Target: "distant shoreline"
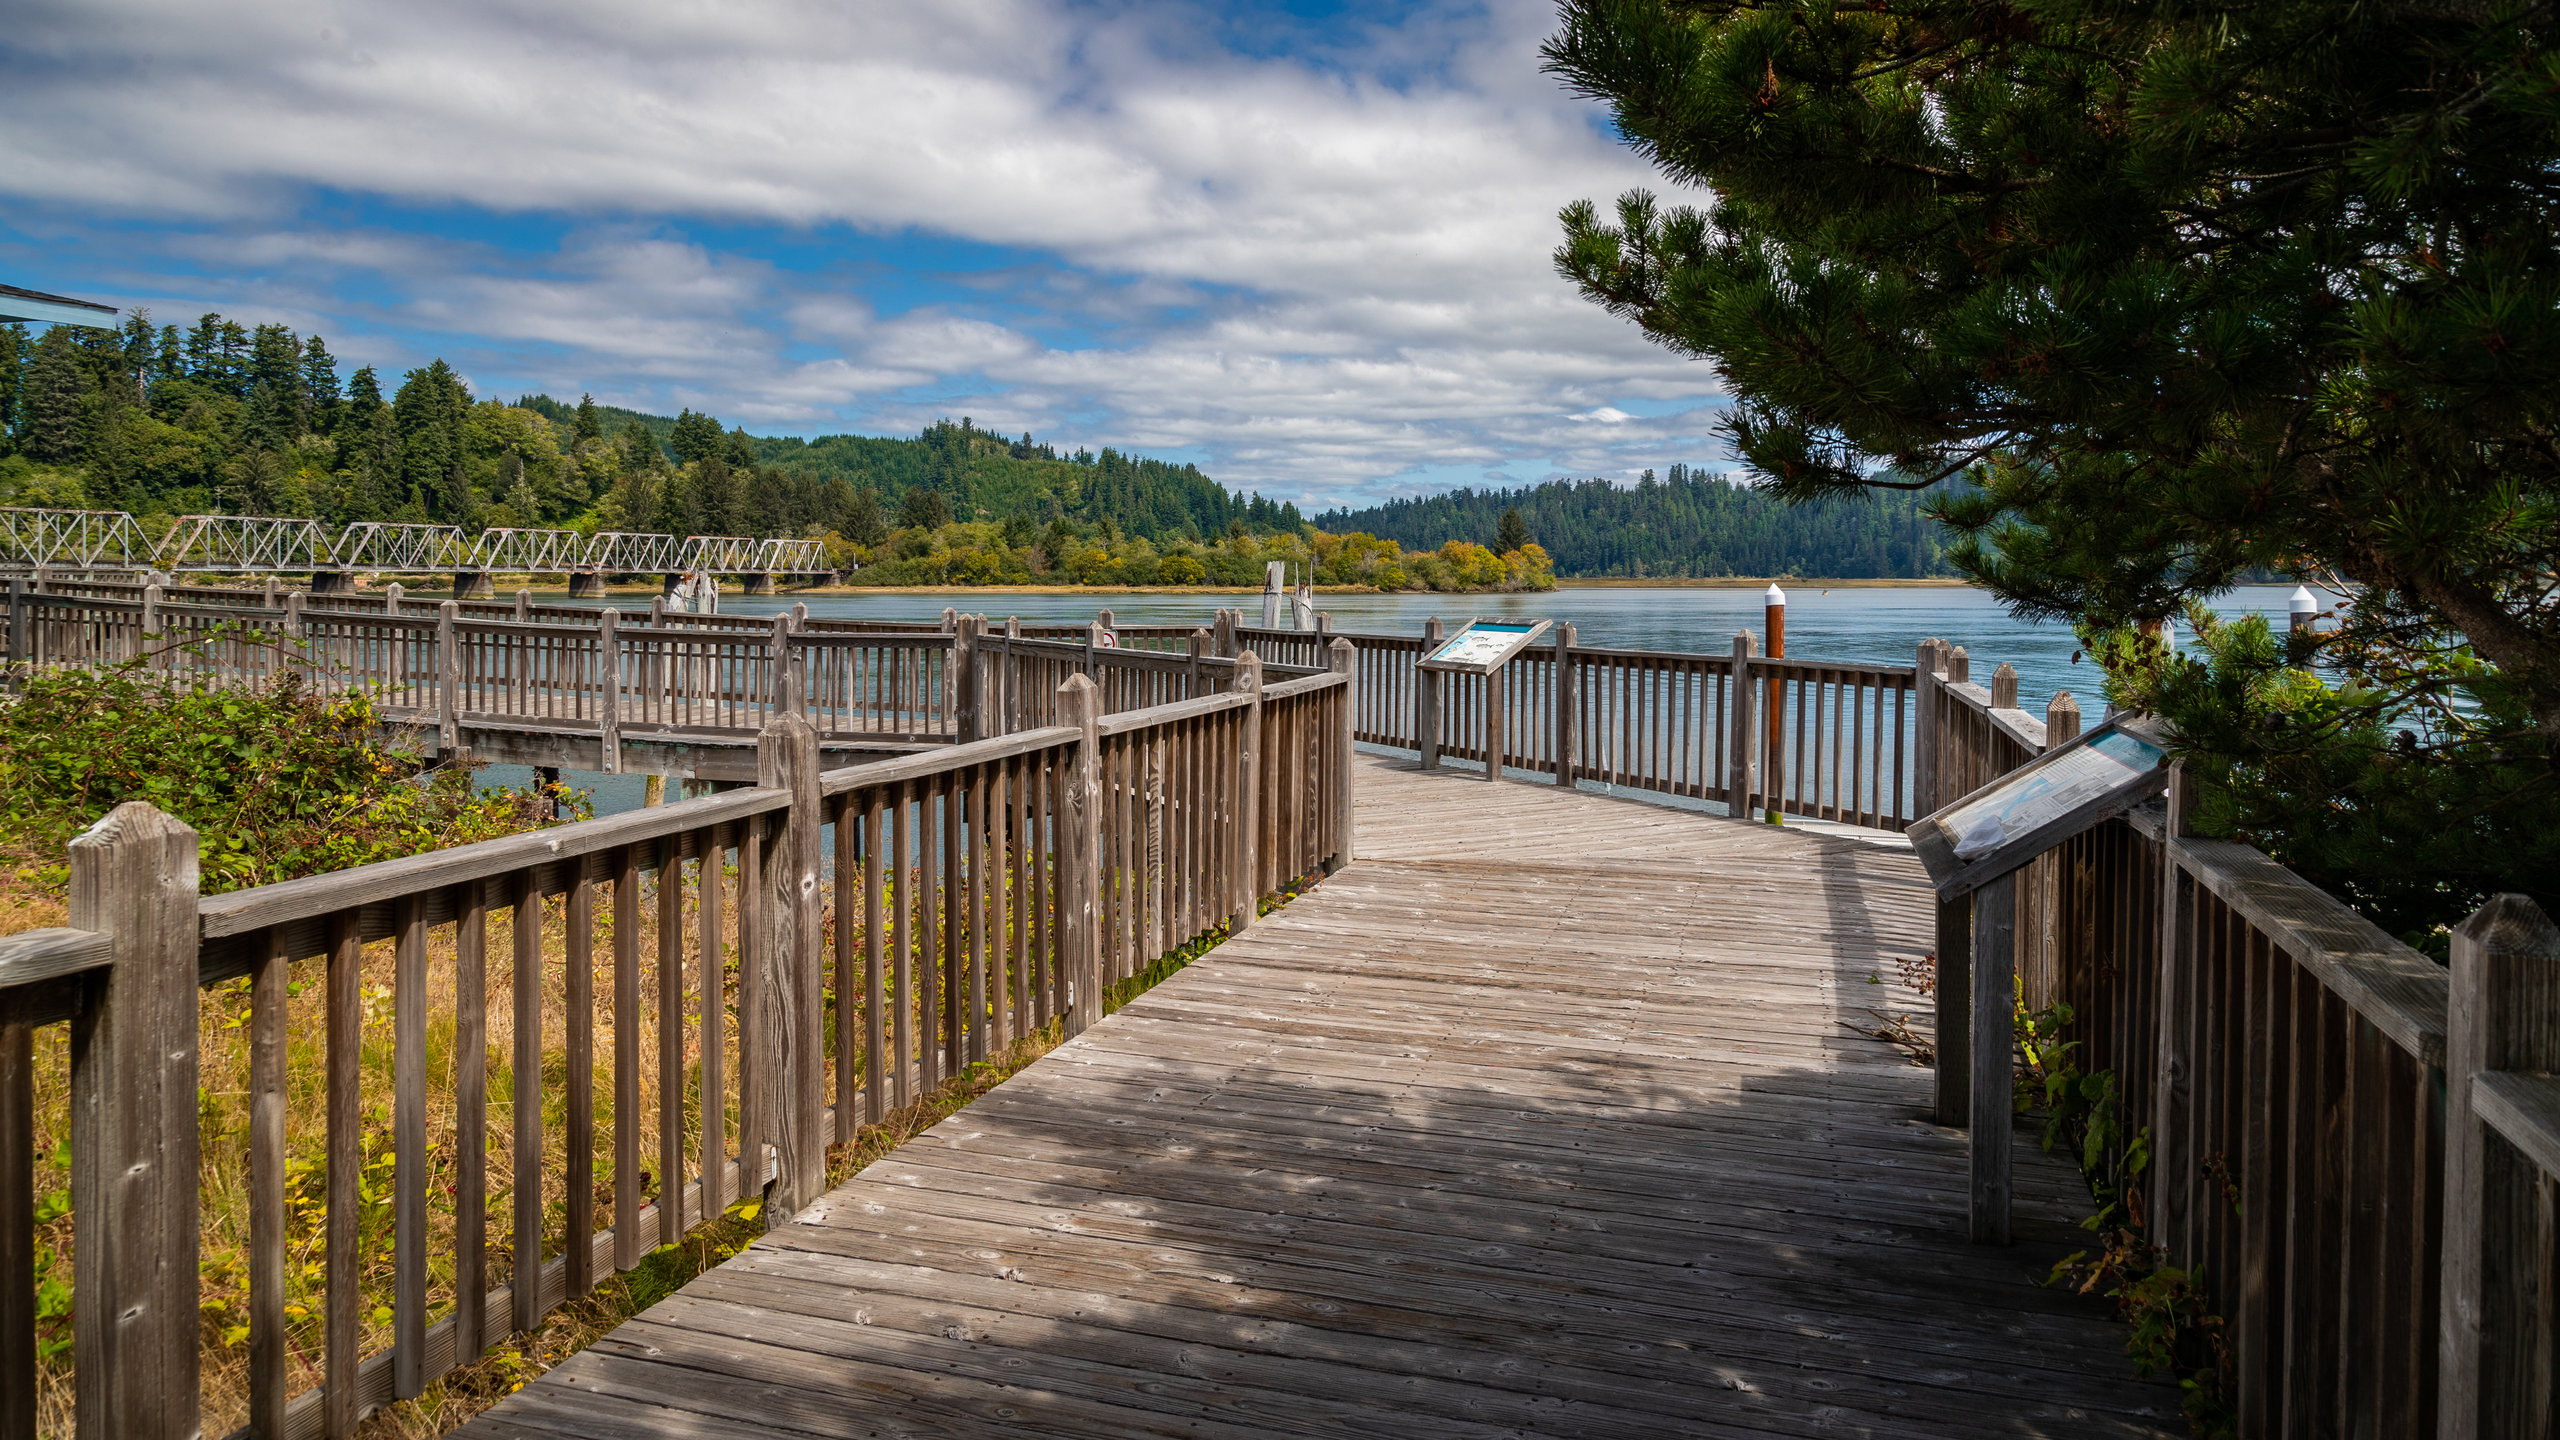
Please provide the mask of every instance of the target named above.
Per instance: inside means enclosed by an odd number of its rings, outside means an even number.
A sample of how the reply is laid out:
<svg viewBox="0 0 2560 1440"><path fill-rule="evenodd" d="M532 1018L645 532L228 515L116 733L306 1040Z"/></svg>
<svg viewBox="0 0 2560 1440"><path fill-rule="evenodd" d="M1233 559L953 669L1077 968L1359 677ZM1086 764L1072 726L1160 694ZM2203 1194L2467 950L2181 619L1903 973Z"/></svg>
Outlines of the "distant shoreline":
<svg viewBox="0 0 2560 1440"><path fill-rule="evenodd" d="M779 586L763 599L786 595L856 596L865 594L900 595L1074 594L1109 596L1261 595L1267 592L1253 586L1089 586L1069 584L1027 584L1023 585ZM1774 582L1782 587L1814 586L1825 589L1886 588L1962 588L1972 583L1961 579L1836 579L1794 576L1667 578L1598 577L1558 579L1556 589L1673 588L1761 589ZM1532 595L1553 592L1494 590L1435 591L1411 589L1389 591L1361 585L1319 585L1314 588L1317 595ZM566 587L556 584L526 584L535 577L498 574L491 576L501 597L521 587L543 595L562 593ZM663 588L655 583L611 582L600 588L604 597L656 596ZM406 577L425 582L406 592L411 599L432 599L445 587L434 584L435 576ZM254 593L256 588L244 580L231 586L207 585ZM384 587L365 585L350 593L379 595ZM723 597L743 597L741 588L724 584Z"/></svg>
<svg viewBox="0 0 2560 1440"><path fill-rule="evenodd" d="M1786 588L1811 586L1827 589L1876 588L1960 588L1972 585L1967 579L1942 577L1922 578L1844 579L1804 576L1766 576L1758 577L1664 578L1597 577L1558 579L1557 588L1761 588L1774 583Z"/></svg>

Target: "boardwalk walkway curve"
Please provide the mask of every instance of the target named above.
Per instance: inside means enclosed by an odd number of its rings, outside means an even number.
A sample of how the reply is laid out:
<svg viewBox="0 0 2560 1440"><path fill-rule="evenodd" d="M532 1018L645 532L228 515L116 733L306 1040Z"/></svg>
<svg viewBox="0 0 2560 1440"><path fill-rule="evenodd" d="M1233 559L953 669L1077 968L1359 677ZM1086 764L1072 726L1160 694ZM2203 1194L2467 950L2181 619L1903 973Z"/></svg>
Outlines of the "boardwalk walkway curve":
<svg viewBox="0 0 2560 1440"><path fill-rule="evenodd" d="M360 1124L366 946L414 978L450 947L454 1025L557 1003L574 1051L613 1030L611 1165L594 1084L564 1082L565 1123L509 1137L518 1169L564 1158L565 1236L543 1236L548 1196L529 1186L492 1214L488 1077L415 1065L437 1000L408 985L389 1013L399 1114L450 1095L459 1184L429 1193L430 1134L399 1128L394 1234L360 1237L354 1162L330 1171L328 1287L286 1265L284 1227L251 1228L247 1424L198 1425L190 1184L150 1161L199 1122L181 1105L73 1145L74 1214L85 1233L167 1224L166 1267L75 1244L82 1303L70 1350L81 1426L125 1436L339 1437L694 1229L764 1177L774 1237L488 1420L546 1434L1184 1433L2134 1433L2171 1422L2160 1387L2130 1384L2112 1326L2041 1281L2087 1203L2073 1178L2010 1130L1965 1137L1972 1059L2010 1046L2009 976L2028 1009L2068 1004L2075 1061L2118 1085L2111 1165L2141 1136L2143 1241L2194 1280L2230 1356L2222 1396L2241 1435L2527 1434L2560 1370L2560 1255L2545 1216L2560 1158L2560 931L2525 896L2494 897L2430 960L2252 847L2193 834L2187 788L2072 838L2017 873L2013 946L1967 947L1892 834L2080 733L2069 696L2028 714L2013 673L1933 638L1904 667L1781 657L1586 648L1568 625L1482 677L1422 670L1435 639L1246 626L1026 626L956 613L911 626L497 604L39 579L10 581L4 676L133 661L209 684L351 679L434 751L745 785L720 796L209 898L162 856L175 823L133 804L76 845L73 925L0 938L0 1137L27 1132L29 1035L66 1021L114 1041L71 1054L72 1091L195 1095L195 1051L148 1037L195 1014L199 989L249 979L250 1069L281 1094L296 987L326 999L332 1153ZM823 1143L1035 1027L1063 1021L1068 1047L830 1198ZM34 1430L36 1207L28 1170L0 1165L0 1436ZM1317 872L1327 883L1096 1028L1095 995ZM1934 944L1972 969L1928 998L1934 1071L1857 1032L1923 1005L1893 962ZM2017 1160L2017 1249L1956 1246L1961 1214L2006 1207L1963 1177L1967 1152ZM253 1217L281 1215L296 1138L275 1106L246 1123Z"/></svg>
<svg viewBox="0 0 2560 1440"><path fill-rule="evenodd" d="M1988 1251L1965 1243L1963 1136L1928 1124L1929 1071L1850 1024L1926 1003L1898 986L1896 963L1927 948L1929 895L1908 852L1870 840L1771 828L1631 801L1416 772L1408 762L1362 757L1357 770L1359 861L821 1200L792 1222L482 1417L468 1435L592 1439L644 1435L2139 1435L2179 1433L2173 1388L2135 1382L2104 1307L2038 1283L2073 1240L2086 1197L2069 1168L2024 1148L2018 1248Z"/></svg>

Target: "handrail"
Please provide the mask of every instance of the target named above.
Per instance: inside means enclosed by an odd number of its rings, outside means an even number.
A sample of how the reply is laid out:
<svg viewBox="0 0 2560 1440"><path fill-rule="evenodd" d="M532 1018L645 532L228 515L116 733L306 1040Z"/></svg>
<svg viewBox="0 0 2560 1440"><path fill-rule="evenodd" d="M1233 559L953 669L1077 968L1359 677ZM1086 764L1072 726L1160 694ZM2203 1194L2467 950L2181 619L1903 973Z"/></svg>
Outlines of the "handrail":
<svg viewBox="0 0 2560 1440"><path fill-rule="evenodd" d="M56 927L23 931L0 937L0 990L26 986L104 966L112 961L112 937L85 929Z"/></svg>
<svg viewBox="0 0 2560 1440"><path fill-rule="evenodd" d="M762 784L714 796L206 898L168 854L194 836L144 804L119 809L79 861L116 923L0 940L0 989L110 964L112 987L47 990L40 1014L19 1007L0 1040L106 1000L217 1028L241 1004L251 1092L284 1095L290 980L308 963L326 1029L301 1041L326 1050L325 1292L299 1292L319 1320L297 1327L284 1314L285 1107L251 1109L247 1203L262 1219L249 1237L250 1429L258 1437L346 1433L369 1407L419 1389L762 1187L769 1224L780 1224L823 1188L825 1147L1060 1016L1070 1036L1102 1018L1102 993L1219 927L1244 928L1270 889L1350 859L1350 675L1335 672L1264 688L1257 660L1230 661L1231 689L1104 718L1093 677L1066 680L1060 706L1072 721L821 774L815 728L785 708L756 736ZM196 1389L147 1366L92 1388L109 1351L99 1315L183 1315L152 1333L192 1358L198 1305L193 1159L113 1189L84 1189L76 1211L83 1323L74 1342L85 1425L150 1440L194 1434ZM511 1217L492 1214L488 1130L498 1106L482 1068L492 993L513 992L513 1084L558 1091L571 1141L612 1136L609 1166L584 1142L566 1146L567 1182L514 1183ZM190 1158L198 1124L196 1050L124 1017L106 1031L123 1041L73 1055L73 1085L167 1083ZM358 1167L345 1153L371 1106L387 1105L393 1154L389 1295L366 1292ZM431 945L452 977L455 1071L431 1079L423 1068ZM369 1098L362 973L388 964L389 1099ZM106 1274L116 1251L89 1238L137 1222L135 1195L176 1227L143 1268ZM526 1087L506 1113L515 1177L545 1174L544 1098ZM455 1310L428 1323L429 1238L449 1249ZM546 1082L545 1024L524 1018L548 1009L567 1027L565 1080ZM439 1188L425 1189L429 1112L453 1116ZM32 1227L32 1196L0 1169L0 1225ZM24 1110L27 1066L0 1064L0 1120ZM568 1203L566 1239L545 1255L546 1204L598 1193L610 1204ZM33 1335L1 1326L0 1374L33 1363ZM639 1089L654 1064L661 1096L706 1096L696 1126ZM600 1037L613 1049L610 1122L589 1083ZM139 1155L180 1151L155 1120L120 1138ZM32 1421L33 1393L0 1392L0 1430ZM293 1348L318 1365L324 1383L295 1394ZM198 1000L198 990L246 978L246 1000ZM520 1273L501 1280L492 1233L524 1259ZM156 898L137 908L118 898L148 878ZM504 921L511 958L490 954L491 926ZM642 990L642 950L655 951L655 990ZM601 973L615 989L608 1015L591 990Z"/></svg>
<svg viewBox="0 0 2560 1440"><path fill-rule="evenodd" d="M2115 1108L2095 1157L2124 1194L2116 1214L2163 1263L2186 1274L2216 1321L2240 1433L2505 1434L2500 1417L2534 1407L2532 1370L2560 1356L2554 1324L2499 1277L2542 1270L2536 1240L2499 1217L2529 1212L2560 1173L2560 1081L2519 1071L2560 1069L2560 934L2522 897L2495 898L2454 934L2451 973L2252 846L2190 834L2188 780L2173 765L2167 804L2104 823L2029 865L2015 886L2019 1004L2033 1013L2066 1006L2076 1068L2113 1077L2100 1103ZM1930 641L1921 650L1924 808L1938 809L2078 733L2079 712L2061 696L2043 722L2017 708L2015 674L1999 666L1987 687L1970 682L1965 654ZM1942 906L1936 975L1938 1119L1964 1124L1974 1047L2007 1043L2010 1016L1971 1016L1968 995L2002 992L2008 976L1968 974L1988 961ZM2516 1146L2524 1166L2490 1164L2484 1134ZM2149 1158L2140 1174L2125 1168L2137 1142Z"/></svg>

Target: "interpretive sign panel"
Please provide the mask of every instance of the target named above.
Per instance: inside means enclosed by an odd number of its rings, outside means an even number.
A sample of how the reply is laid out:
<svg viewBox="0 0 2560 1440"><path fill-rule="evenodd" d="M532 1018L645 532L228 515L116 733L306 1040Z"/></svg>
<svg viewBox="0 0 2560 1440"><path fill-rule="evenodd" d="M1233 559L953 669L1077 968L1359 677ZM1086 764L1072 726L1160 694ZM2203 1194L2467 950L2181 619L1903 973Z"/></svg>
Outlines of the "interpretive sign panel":
<svg viewBox="0 0 2560 1440"><path fill-rule="evenodd" d="M1552 621L1539 620L1531 622L1473 622L1446 640L1440 647L1417 663L1424 669L1460 673L1488 674L1501 666L1520 650L1550 630Z"/></svg>
<svg viewBox="0 0 2560 1440"><path fill-rule="evenodd" d="M1907 832L1942 898L1963 895L2017 869L2076 834L2161 792L2166 783L2165 750L2151 716L2126 716L2102 726L1911 825Z"/></svg>

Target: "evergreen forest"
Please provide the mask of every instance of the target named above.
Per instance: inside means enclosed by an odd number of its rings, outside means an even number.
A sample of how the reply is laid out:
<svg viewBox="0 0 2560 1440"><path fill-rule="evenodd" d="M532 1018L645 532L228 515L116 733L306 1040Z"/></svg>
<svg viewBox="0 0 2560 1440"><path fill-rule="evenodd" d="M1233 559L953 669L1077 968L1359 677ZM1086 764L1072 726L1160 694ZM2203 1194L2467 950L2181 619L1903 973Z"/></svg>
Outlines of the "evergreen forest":
<svg viewBox="0 0 2560 1440"><path fill-rule="evenodd" d="M0 325L0 504L123 509L143 517L205 512L434 523L774 536L834 534L859 547L880 545L895 528L986 520L1162 540L1300 531L1296 507L1228 492L1196 468L1102 450L1060 455L1053 446L978 430L969 419L935 424L913 439L829 436L814 440L757 438L690 410L671 418L535 394L510 403L475 395L442 359L392 379L365 367L344 375L322 337L208 314L184 331L137 310L116 330Z"/></svg>
<svg viewBox="0 0 2560 1440"><path fill-rule="evenodd" d="M1661 479L1648 469L1631 488L1596 479L1552 482L1518 489L1468 489L1319 514L1314 523L1328 531L1362 530L1413 549L1432 549L1455 539L1493 543L1511 511L1552 560L1556 573L1564 576L1698 578L1730 576L1798 576L1843 579L1938 577L1955 574L1943 557L1943 531L1928 512L1930 492L1887 491L1794 505L1765 490L1675 463Z"/></svg>
<svg viewBox="0 0 2560 1440"><path fill-rule="evenodd" d="M364 366L345 374L321 336L208 314L184 330L136 311L114 330L0 326L0 504L127 510L153 529L178 513L223 513L450 524L472 531L505 526L825 538L836 563L877 584L1029 583L1257 585L1272 559L1325 583L1442 590L1544 588L1555 576L1817 575L1846 578L1943 574L1937 527L1910 495L1794 506L1680 465L1629 488L1595 480L1442 495L1306 519L1295 505L1229 491L1195 467L1103 449L1074 451L945 419L914 437L757 437L690 409L672 418L546 395L478 397L443 359L390 378Z"/></svg>

